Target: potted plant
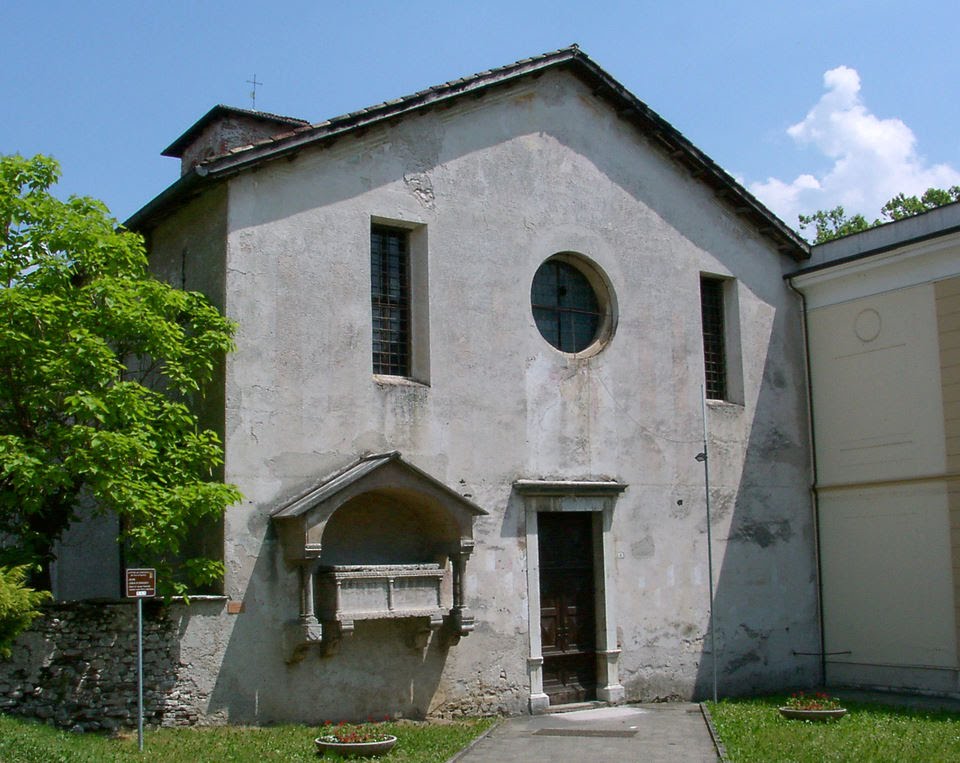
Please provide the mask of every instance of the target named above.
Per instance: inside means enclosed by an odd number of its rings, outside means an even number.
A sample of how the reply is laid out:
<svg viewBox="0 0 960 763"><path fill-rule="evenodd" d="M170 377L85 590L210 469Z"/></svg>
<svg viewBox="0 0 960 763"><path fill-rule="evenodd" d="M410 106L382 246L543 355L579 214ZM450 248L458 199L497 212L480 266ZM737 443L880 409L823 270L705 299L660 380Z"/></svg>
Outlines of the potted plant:
<svg viewBox="0 0 960 763"><path fill-rule="evenodd" d="M322 733L315 741L318 754L333 752L344 757L367 757L381 755L390 751L397 742L397 736L380 731L374 724L353 724L342 722L335 725L328 720L322 728Z"/></svg>
<svg viewBox="0 0 960 763"><path fill-rule="evenodd" d="M801 691L793 694L786 700L786 705L778 708L781 715L786 718L794 719L824 721L839 718L845 715L847 711L840 704L838 699L822 692L807 694Z"/></svg>

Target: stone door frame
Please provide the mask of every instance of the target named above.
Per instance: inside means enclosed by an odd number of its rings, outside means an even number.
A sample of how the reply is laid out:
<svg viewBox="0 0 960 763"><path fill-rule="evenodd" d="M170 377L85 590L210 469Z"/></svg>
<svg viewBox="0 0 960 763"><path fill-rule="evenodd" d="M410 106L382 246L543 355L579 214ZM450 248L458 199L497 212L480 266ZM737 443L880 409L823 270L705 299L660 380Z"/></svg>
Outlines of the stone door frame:
<svg viewBox="0 0 960 763"><path fill-rule="evenodd" d="M619 680L619 659L621 651L617 639L617 614L614 577L615 555L612 525L614 507L618 496L628 485L607 481L562 481L520 480L514 483L514 489L524 498L526 525L528 618L528 642L529 709L532 714L544 713L549 706L549 699L543 689L543 661L540 628L540 592L538 512L591 512L593 516L597 674L597 699L610 703L623 702L625 691Z"/></svg>

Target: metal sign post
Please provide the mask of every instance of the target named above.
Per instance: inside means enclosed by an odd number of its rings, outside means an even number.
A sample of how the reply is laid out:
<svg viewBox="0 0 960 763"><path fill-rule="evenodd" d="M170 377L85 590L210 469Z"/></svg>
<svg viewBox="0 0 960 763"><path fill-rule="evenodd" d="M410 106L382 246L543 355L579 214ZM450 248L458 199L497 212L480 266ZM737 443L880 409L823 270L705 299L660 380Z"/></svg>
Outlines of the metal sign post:
<svg viewBox="0 0 960 763"><path fill-rule="evenodd" d="M138 697L138 748L142 753L143 747L143 644L142 608L144 598L156 596L156 570L151 568L141 568L139 569L126 569L125 573L126 590L125 595L129 598L135 598L137 603L137 675Z"/></svg>
<svg viewBox="0 0 960 763"><path fill-rule="evenodd" d="M718 658L716 648L716 622L714 612L714 592L711 517L709 475L708 446L707 415L706 396L705 389L701 387L702 418L703 430L703 451L696 456L696 460L704 464L704 473L708 561L710 632L712 665L713 673L712 679L713 701L717 703L717 668Z"/></svg>

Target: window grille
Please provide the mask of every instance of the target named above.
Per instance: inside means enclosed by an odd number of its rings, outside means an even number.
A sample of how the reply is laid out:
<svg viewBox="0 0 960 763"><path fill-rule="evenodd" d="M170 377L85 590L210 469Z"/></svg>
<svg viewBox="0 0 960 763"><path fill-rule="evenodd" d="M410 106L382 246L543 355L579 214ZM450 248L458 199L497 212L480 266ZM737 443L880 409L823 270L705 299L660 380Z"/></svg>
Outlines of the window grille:
<svg viewBox="0 0 960 763"><path fill-rule="evenodd" d="M548 260L541 265L534 276L531 292L531 301L535 322L542 335L552 345L563 352L574 353L582 351L593 343L599 331L602 315L600 304L595 292L585 275L569 263L559 260Z"/></svg>
<svg viewBox="0 0 960 763"><path fill-rule="evenodd" d="M376 226L371 227L371 293L372 315L372 348L373 370L375 374L410 376L410 306L408 236L407 230Z"/></svg>
<svg viewBox="0 0 960 763"><path fill-rule="evenodd" d="M724 333L724 283L722 279L702 277L700 282L705 379L705 392L708 399L727 400L727 378Z"/></svg>

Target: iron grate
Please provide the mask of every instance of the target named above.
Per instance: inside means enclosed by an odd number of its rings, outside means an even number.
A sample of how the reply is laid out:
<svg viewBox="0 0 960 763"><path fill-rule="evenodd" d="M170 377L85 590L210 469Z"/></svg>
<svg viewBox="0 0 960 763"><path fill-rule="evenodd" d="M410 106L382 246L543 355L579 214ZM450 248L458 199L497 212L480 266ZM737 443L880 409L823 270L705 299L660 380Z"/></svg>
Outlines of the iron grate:
<svg viewBox="0 0 960 763"><path fill-rule="evenodd" d="M725 400L727 395L726 384L726 352L724 344L724 285L721 279L701 277L701 303L706 395L708 399Z"/></svg>
<svg viewBox="0 0 960 763"><path fill-rule="evenodd" d="M410 372L410 293L407 231L374 225L371 230L371 299L373 319L373 372L377 374L408 376Z"/></svg>

